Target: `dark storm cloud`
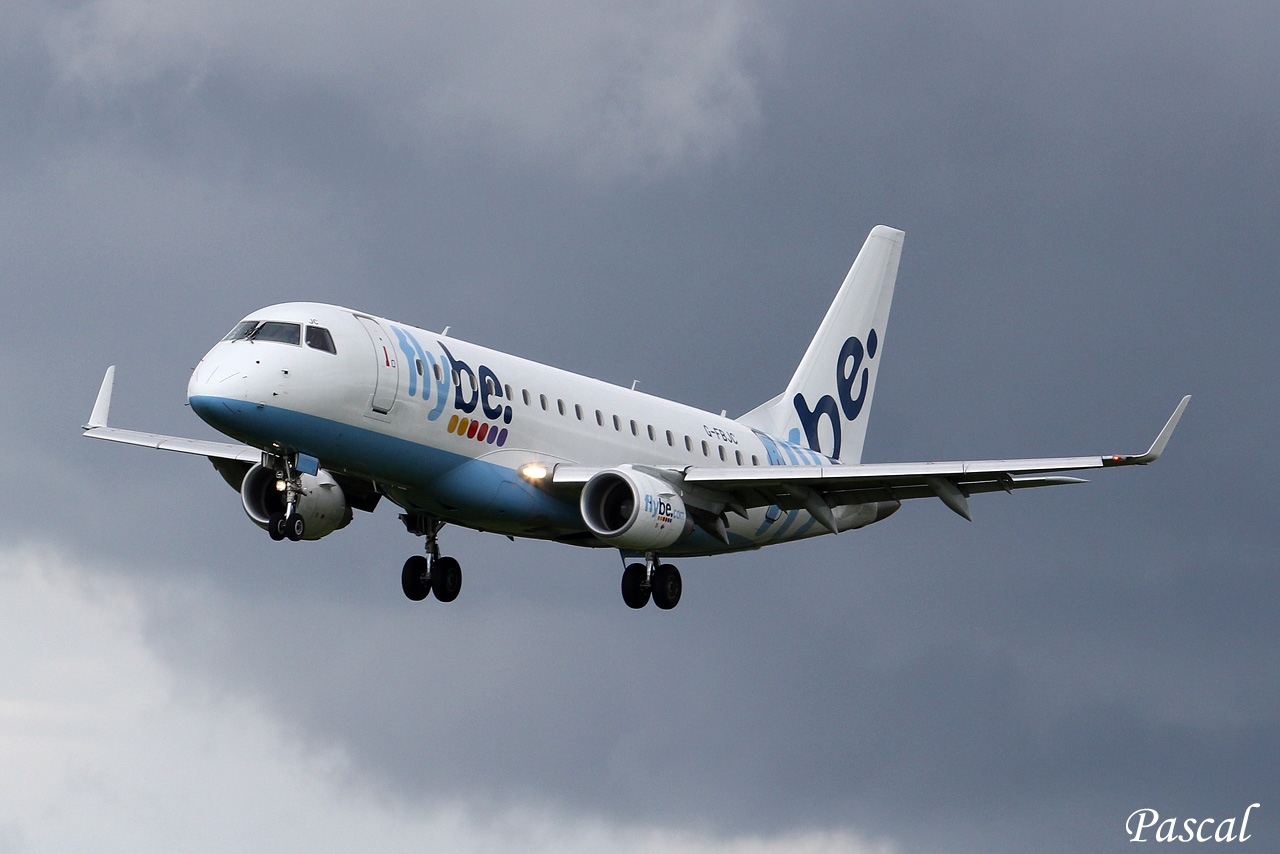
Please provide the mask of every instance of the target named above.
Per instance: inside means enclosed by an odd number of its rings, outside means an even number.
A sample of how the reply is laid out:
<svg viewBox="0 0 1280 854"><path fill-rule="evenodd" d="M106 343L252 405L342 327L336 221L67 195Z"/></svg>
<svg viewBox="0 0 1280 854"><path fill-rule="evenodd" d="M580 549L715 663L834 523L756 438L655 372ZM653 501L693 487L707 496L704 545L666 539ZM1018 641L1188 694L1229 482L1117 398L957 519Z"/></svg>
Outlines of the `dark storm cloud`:
<svg viewBox="0 0 1280 854"><path fill-rule="evenodd" d="M1274 520L1275 328L1280 128L1273 40L1280 14L1264 4L1138 4L1010 11L1000 4L870 4L838 13L814 6L768 15L752 5L702 4L687 16L663 4L593 18L552 3L514 22L386 5L353 23L336 7L264 20L231 4L198 4L180 21L119 1L29 16L34 41L5 63L3 262L10 292L32 295L5 319L6 443L30 489L5 505L11 519L133 563L152 593L191 574L212 590L198 605L180 593L150 598L149 639L192 682L257 697L309 742L349 750L362 782L419 810L444 800L478 812L531 803L624 825L702 827L726 836L836 827L897 839L907 851L1105 850L1133 809L1227 815L1272 798L1278 716ZM924 502L867 531L731 558L686 562L686 600L672 614L628 613L617 600L616 557L449 532L446 545L469 569L463 600L452 607L409 608L394 587L394 569L415 547L386 508L323 543L277 548L241 519L236 498L203 463L74 440L106 363L121 363L116 420L177 433L198 431L179 397L192 362L244 312L279 299L313 298L353 305L619 382L717 410L744 411L782 388L867 230L882 221L908 233L868 445L867 459L945 459L1143 450L1183 392L1196 395L1166 457L1152 468L1101 472L1089 486L975 500L973 525ZM39 352L68 380L32 415L45 384L26 369Z"/></svg>

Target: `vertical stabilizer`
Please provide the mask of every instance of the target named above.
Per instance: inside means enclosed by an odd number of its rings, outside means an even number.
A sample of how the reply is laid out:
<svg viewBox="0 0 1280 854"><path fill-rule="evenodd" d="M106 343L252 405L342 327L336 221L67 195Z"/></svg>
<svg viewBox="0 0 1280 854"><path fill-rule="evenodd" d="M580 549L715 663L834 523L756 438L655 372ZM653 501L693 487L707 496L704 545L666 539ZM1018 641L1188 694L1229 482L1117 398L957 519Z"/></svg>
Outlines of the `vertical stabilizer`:
<svg viewBox="0 0 1280 854"><path fill-rule="evenodd" d="M876 226L867 238L784 393L739 418L743 423L848 463L860 462L868 419L900 257L904 232L884 226Z"/></svg>

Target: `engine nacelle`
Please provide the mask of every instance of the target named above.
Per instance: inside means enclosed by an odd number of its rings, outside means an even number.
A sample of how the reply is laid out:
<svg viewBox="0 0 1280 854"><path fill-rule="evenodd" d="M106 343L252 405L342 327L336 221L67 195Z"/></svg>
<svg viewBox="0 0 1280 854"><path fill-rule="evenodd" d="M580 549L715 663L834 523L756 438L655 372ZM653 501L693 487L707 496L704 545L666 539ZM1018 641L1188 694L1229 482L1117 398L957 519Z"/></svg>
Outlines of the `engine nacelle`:
<svg viewBox="0 0 1280 854"><path fill-rule="evenodd" d="M316 475L301 474L301 493L296 502L295 511L306 522L303 539L312 540L319 539L347 525L352 519L352 512L345 499L342 489L327 471L319 469ZM272 515L286 510L285 492L279 489L276 471L259 464L249 470L241 485L242 504L249 518L256 524L265 529Z"/></svg>
<svg viewBox="0 0 1280 854"><path fill-rule="evenodd" d="M628 466L623 466L615 469L598 472L584 485L580 500L580 513L590 531L603 541L614 547L638 551L658 551L675 543L691 532L693 524L680 497L669 483Z"/></svg>

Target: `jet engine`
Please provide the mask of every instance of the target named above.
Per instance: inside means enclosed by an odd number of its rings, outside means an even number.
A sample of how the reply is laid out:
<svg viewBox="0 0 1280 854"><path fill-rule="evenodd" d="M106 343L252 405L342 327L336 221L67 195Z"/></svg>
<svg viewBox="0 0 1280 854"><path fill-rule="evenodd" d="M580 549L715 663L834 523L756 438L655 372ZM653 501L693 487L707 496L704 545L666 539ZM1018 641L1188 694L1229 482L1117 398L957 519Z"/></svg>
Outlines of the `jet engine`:
<svg viewBox="0 0 1280 854"><path fill-rule="evenodd" d="M316 475L300 474L301 492L295 505L295 511L305 522L304 540L319 539L347 525L352 519L352 512L339 485L328 471L319 468ZM240 489L244 510L254 523L265 529L272 515L278 513L283 514L286 508L285 494L273 469L257 464L245 475Z"/></svg>
<svg viewBox="0 0 1280 854"><path fill-rule="evenodd" d="M669 483L628 466L598 472L587 481L580 496L580 513L590 531L610 546L637 551L657 551L672 545L689 533L693 526L682 500Z"/></svg>

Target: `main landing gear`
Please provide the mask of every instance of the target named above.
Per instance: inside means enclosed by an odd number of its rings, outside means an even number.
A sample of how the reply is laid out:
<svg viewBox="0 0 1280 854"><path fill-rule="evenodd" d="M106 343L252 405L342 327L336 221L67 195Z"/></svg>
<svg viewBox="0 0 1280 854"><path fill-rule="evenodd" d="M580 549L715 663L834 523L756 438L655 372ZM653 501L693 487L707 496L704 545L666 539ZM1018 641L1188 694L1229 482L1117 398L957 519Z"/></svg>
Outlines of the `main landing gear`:
<svg viewBox="0 0 1280 854"><path fill-rule="evenodd" d="M457 598L462 584L462 575L459 563L453 558L439 556L438 533L445 523L431 517L403 514L399 517L411 534L426 537L426 555L416 555L407 559L402 568L402 588L406 597L413 601L421 601L434 591L436 599L442 602L450 602Z"/></svg>
<svg viewBox="0 0 1280 854"><path fill-rule="evenodd" d="M625 604L634 609L640 609L646 606L651 598L657 607L664 610L670 610L678 604L682 591L682 583L680 573L675 566L668 564L659 564L657 553L646 553L645 563L632 563L625 568L622 578L621 589Z"/></svg>

